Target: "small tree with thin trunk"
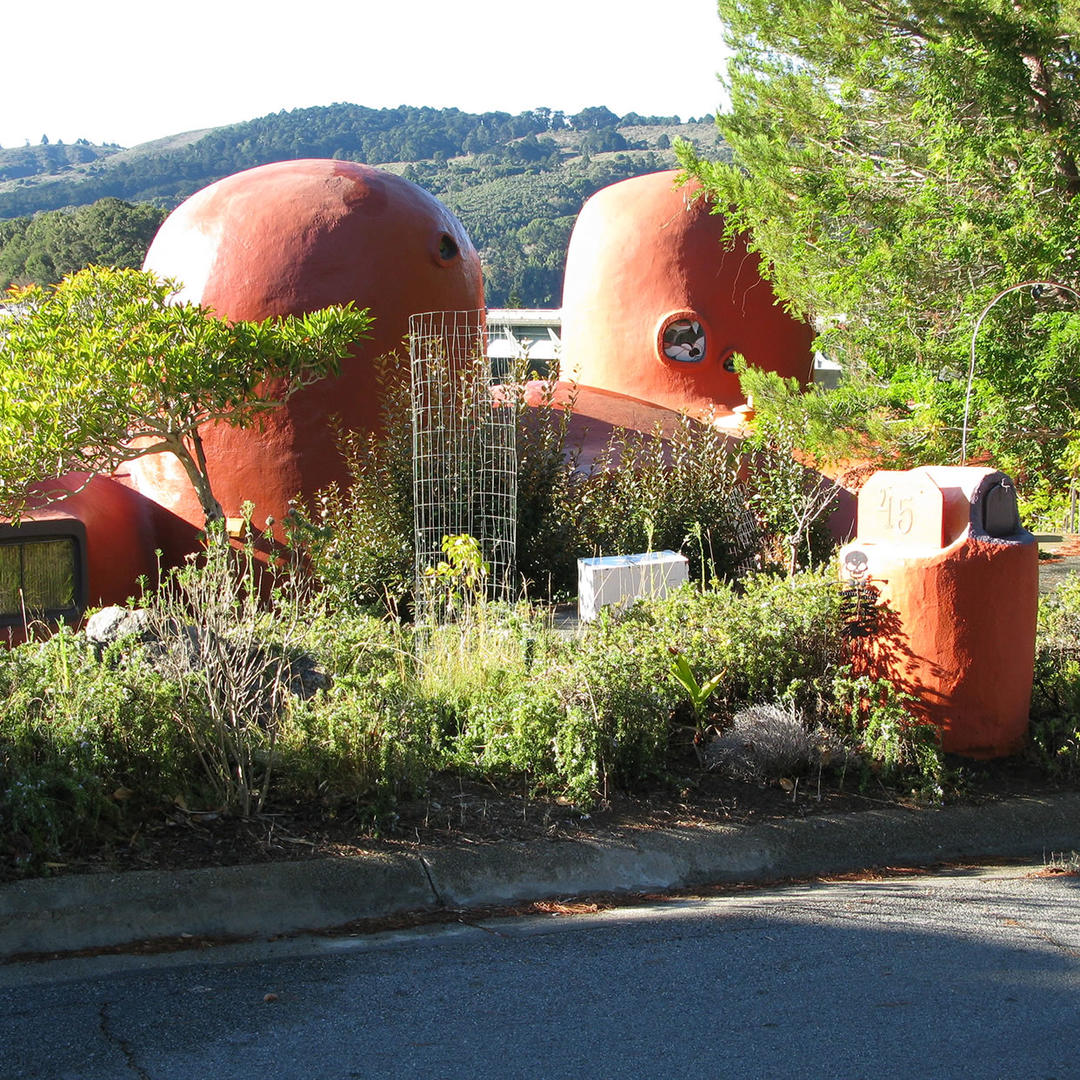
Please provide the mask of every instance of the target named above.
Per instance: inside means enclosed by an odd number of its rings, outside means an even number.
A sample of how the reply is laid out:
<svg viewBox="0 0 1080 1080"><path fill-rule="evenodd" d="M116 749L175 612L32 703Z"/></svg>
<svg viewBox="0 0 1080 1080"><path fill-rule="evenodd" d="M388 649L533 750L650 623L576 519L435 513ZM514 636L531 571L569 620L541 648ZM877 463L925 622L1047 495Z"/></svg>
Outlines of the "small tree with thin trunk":
<svg viewBox="0 0 1080 1080"><path fill-rule="evenodd" d="M298 389L338 371L339 364L371 327L371 315L349 303L302 315L229 323L201 305L174 302L178 284L142 271L88 267L50 288L13 289L0 303L0 510L17 520L32 499L41 498L42 482L70 472L109 476L123 463L149 454L172 453L181 462L197 494L208 526L225 516L212 488L199 429L213 421L246 428L265 412L280 407Z"/></svg>

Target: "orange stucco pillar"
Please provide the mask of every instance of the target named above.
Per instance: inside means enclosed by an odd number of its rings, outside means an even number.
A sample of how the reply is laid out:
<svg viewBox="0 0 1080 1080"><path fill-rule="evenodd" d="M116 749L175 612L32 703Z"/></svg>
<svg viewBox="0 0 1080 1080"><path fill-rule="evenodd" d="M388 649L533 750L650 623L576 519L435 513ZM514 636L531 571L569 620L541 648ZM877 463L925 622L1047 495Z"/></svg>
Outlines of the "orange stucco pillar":
<svg viewBox="0 0 1080 1080"><path fill-rule="evenodd" d="M877 472L859 492L857 538L840 551L841 576L872 587L887 607L857 664L862 672L885 677L915 698L914 713L940 728L944 750L973 757L1003 756L1017 751L1026 737L1033 679L1038 595L1038 547L1034 537L1020 526L1014 487L1005 475L992 469L929 467L903 472Z"/></svg>

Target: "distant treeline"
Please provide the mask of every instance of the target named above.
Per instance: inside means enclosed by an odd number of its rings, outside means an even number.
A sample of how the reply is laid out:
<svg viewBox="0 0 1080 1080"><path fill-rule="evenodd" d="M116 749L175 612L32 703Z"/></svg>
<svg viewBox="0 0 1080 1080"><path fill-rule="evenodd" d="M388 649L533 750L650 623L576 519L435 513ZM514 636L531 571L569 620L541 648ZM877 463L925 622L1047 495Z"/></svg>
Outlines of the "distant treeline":
<svg viewBox="0 0 1080 1080"><path fill-rule="evenodd" d="M0 221L0 287L27 283L50 284L90 264L124 267L140 267L150 243L168 212L162 208L147 204L135 205L107 197L88 206L71 210L49 211L33 216Z"/></svg>
<svg viewBox="0 0 1080 1080"><path fill-rule="evenodd" d="M71 144L65 144L61 141L50 143L45 135L40 145L0 151L0 182L41 175L55 175L68 170L74 165L89 163L119 150L117 146L94 146L82 138Z"/></svg>
<svg viewBox="0 0 1080 1080"><path fill-rule="evenodd" d="M582 202L598 188L627 177L674 166L671 139L688 134L678 117L618 115L599 106L569 116L543 107L516 115L500 112L472 114L455 109L408 107L376 110L346 103L279 113L194 136L165 139L121 152L115 147L93 147L83 140L0 151L0 218L16 218L0 224L0 282L52 281L88 262L137 265L164 212L216 179L264 163L306 157L331 157L388 166L433 193L458 213L482 255L488 305L550 306L559 304L566 241ZM694 130L702 152L710 152L715 139L703 119Z"/></svg>

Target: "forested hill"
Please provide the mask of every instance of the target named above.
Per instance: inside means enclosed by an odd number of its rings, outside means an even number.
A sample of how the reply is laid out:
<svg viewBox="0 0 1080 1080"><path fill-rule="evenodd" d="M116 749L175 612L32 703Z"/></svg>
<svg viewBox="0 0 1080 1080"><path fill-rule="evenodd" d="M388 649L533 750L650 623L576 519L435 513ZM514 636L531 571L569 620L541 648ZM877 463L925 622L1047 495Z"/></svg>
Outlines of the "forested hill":
<svg viewBox="0 0 1080 1080"><path fill-rule="evenodd" d="M500 112L473 114L453 109L406 107L376 110L346 103L276 113L235 125L179 135L127 149L79 142L0 150L0 220L0 244L0 284L40 280L74 268L56 245L72 234L71 211L106 198L113 232L123 231L118 205L137 204L138 228L127 232L134 239L152 220L151 210L169 210L195 191L224 176L268 162L306 157L334 157L378 165L405 176L439 197L459 215L482 255L489 306L553 306L559 304L566 241L583 200L604 185L628 177L675 166L672 141L687 138L704 154L720 153L711 117L680 124L679 118L616 114L599 106L569 116L543 107L516 115ZM101 215L84 215L100 232ZM95 243L79 239L81 253ZM52 253L45 257L39 248L48 242ZM45 211L63 211L62 221Z"/></svg>

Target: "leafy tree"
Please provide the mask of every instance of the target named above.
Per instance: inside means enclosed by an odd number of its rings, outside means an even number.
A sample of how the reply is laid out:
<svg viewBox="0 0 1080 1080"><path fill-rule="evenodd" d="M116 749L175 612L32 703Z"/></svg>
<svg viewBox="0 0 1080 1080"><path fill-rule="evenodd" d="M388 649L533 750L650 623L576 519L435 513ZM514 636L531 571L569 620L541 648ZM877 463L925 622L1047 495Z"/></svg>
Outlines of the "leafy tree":
<svg viewBox="0 0 1080 1080"><path fill-rule="evenodd" d="M20 218L0 223L0 287L5 288L12 284L56 284L65 276L91 265L106 265L121 268L136 268L142 264L149 245L166 215L166 210L147 203L135 205L113 198L104 198L90 205L71 210L45 212L30 218Z"/></svg>
<svg viewBox="0 0 1080 1080"><path fill-rule="evenodd" d="M679 116L660 116L652 115L646 116L632 112L620 117L618 127L639 126L674 125L680 124Z"/></svg>
<svg viewBox="0 0 1080 1080"><path fill-rule="evenodd" d="M591 154L616 151L626 150L628 146L625 137L613 128L599 128L590 132L582 139L581 146Z"/></svg>
<svg viewBox="0 0 1080 1080"><path fill-rule="evenodd" d="M280 406L298 389L334 371L372 323L368 312L348 305L297 316L228 324L200 305L173 303L177 285L146 272L91 267L67 278L54 288L31 287L12 291L0 312L0 509L17 518L42 482L65 473L110 474L123 462L164 451L176 455L195 488L208 524L222 519L223 511L212 490L199 429L214 420L242 428L257 422L262 413Z"/></svg>
<svg viewBox="0 0 1080 1080"><path fill-rule="evenodd" d="M863 364L875 375L919 386L918 404L935 432L951 428L951 446L958 446L970 337L979 315L999 291L1028 279L1047 279L1080 286L1076 254L1080 244L1080 8L1062 0L717 0L732 56L727 72L732 108L716 122L734 152L734 164L706 162L684 147L680 158L725 209L731 229L748 231L779 296L800 314L833 320L822 341L851 367ZM1005 459L1051 470L1080 407L1080 330L1065 301L1040 305L1020 292L997 306L981 332L976 403L978 444Z"/></svg>
<svg viewBox="0 0 1080 1080"><path fill-rule="evenodd" d="M570 117L571 126L576 130L582 131L587 130L597 130L605 128L613 128L619 123L619 117L605 106L595 106L586 108Z"/></svg>

